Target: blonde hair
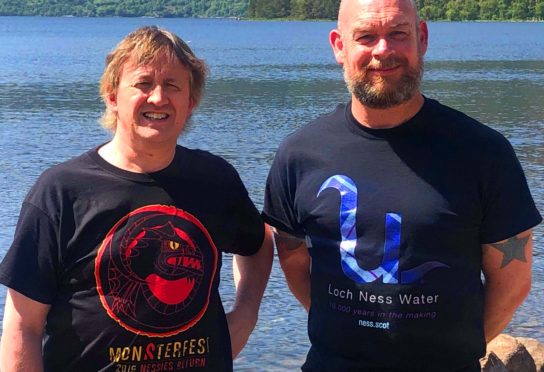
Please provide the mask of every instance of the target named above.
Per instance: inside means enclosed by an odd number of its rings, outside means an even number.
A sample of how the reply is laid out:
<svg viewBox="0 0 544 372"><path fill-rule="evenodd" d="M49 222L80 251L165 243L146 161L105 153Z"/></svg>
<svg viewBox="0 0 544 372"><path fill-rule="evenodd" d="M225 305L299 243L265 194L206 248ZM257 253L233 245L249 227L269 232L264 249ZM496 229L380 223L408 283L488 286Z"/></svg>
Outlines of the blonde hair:
<svg viewBox="0 0 544 372"><path fill-rule="evenodd" d="M195 107L199 104L203 93L207 71L207 67L204 60L197 58L191 49L183 40L173 33L156 26L146 26L137 29L125 37L106 57L106 65L100 81L100 94L104 102L108 103L108 97L117 90L124 64L131 58L135 58L135 63L139 66L151 63L157 58L166 54L167 58L173 61L177 60L190 70L190 93L192 102ZM110 110L107 104L101 119L102 126L114 132L117 124L116 114Z"/></svg>

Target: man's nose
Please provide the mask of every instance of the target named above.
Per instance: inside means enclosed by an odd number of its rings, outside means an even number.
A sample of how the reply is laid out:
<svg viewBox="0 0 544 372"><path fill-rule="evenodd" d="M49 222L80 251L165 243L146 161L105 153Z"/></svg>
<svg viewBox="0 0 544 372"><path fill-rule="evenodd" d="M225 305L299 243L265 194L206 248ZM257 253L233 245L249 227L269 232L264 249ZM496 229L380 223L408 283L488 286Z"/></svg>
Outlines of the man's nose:
<svg viewBox="0 0 544 372"><path fill-rule="evenodd" d="M388 56L392 53L392 49L390 44L388 40L386 38L382 37L377 42L373 50L373 56L378 59L387 57Z"/></svg>
<svg viewBox="0 0 544 372"><path fill-rule="evenodd" d="M162 86L158 84L153 88L153 90L149 92L149 95L147 100L148 102L153 104L159 106L166 104L168 100L167 101L167 96Z"/></svg>

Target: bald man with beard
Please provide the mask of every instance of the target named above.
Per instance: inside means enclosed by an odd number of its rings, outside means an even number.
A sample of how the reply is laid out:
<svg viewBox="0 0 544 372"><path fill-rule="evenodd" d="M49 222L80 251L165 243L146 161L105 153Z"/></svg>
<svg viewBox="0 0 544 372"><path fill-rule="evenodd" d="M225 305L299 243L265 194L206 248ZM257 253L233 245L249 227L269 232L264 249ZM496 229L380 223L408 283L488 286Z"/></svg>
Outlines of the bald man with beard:
<svg viewBox="0 0 544 372"><path fill-rule="evenodd" d="M529 292L531 280L532 230L542 219L534 204L522 169L512 147L500 133L459 112L423 95L420 90L424 56L428 46L427 24L419 19L414 1L405 0L343 0L340 6L337 29L330 32L330 42L337 62L342 65L351 100L304 126L286 138L278 150L267 181L263 218L274 227L278 256L290 289L309 313L308 328L311 346L302 371L480 371L479 358L484 355L486 344L503 330Z"/></svg>

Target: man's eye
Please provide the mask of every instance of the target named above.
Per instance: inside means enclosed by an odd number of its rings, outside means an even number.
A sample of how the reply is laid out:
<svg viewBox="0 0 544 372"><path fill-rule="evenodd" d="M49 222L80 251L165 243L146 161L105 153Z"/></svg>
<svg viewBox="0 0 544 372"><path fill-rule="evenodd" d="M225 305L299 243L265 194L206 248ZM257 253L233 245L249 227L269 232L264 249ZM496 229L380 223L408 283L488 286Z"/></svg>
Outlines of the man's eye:
<svg viewBox="0 0 544 372"><path fill-rule="evenodd" d="M362 34L364 35L360 35L357 37L357 41L361 43L368 43L372 42L375 38L375 36L370 34Z"/></svg>
<svg viewBox="0 0 544 372"><path fill-rule="evenodd" d="M401 40L406 38L407 37L407 33L403 31L395 31L390 33L391 38L392 38L395 40Z"/></svg>
<svg viewBox="0 0 544 372"><path fill-rule="evenodd" d="M172 90L177 91L181 90L181 87L178 85L174 83L170 83L166 85L168 86L167 87Z"/></svg>
<svg viewBox="0 0 544 372"><path fill-rule="evenodd" d="M134 86L140 89L146 89L150 87L151 85L151 83L146 81L135 82Z"/></svg>

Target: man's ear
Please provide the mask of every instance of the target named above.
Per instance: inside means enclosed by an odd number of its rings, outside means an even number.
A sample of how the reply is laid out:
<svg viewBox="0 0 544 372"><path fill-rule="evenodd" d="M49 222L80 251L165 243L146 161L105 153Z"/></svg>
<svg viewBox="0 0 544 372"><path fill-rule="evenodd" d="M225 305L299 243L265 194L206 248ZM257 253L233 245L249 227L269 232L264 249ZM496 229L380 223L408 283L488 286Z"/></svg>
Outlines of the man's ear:
<svg viewBox="0 0 544 372"><path fill-rule="evenodd" d="M189 99L188 110L188 116L189 118L192 114L194 108L196 107L195 101L192 97Z"/></svg>
<svg viewBox="0 0 544 372"><path fill-rule="evenodd" d="M423 56L426 53L428 45L428 30L426 22L423 20L421 20L418 26L419 28L418 32L419 34L419 39L418 41L419 43L420 52Z"/></svg>
<svg viewBox="0 0 544 372"><path fill-rule="evenodd" d="M105 101L107 106L110 111L115 112L117 111L117 103L116 94L113 92L112 92L107 95L106 94Z"/></svg>
<svg viewBox="0 0 544 372"><path fill-rule="evenodd" d="M329 41L331 46L333 50L334 55L337 62L338 63L342 65L344 62L344 53L343 51L344 47L342 39L342 35L338 29L335 29L330 32L329 37Z"/></svg>
<svg viewBox="0 0 544 372"><path fill-rule="evenodd" d="M192 112L193 109L195 108L196 104L194 99L192 98L190 98L189 106L189 110Z"/></svg>

